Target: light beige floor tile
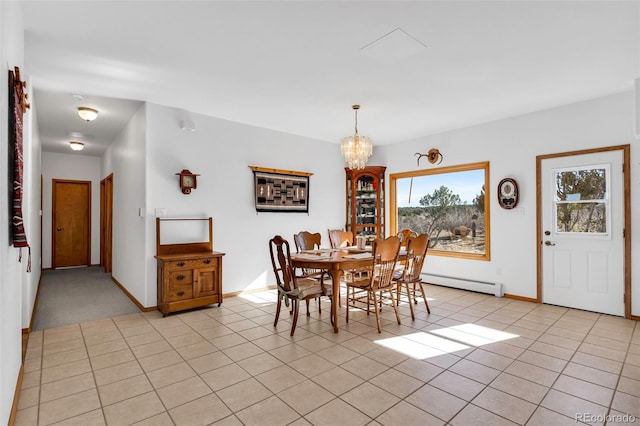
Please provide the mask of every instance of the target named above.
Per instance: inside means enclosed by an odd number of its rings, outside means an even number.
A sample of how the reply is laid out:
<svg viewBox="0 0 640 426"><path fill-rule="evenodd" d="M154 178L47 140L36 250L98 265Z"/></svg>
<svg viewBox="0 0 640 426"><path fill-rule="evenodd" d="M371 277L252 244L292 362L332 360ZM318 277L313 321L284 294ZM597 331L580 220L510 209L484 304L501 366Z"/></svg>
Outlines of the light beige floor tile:
<svg viewBox="0 0 640 426"><path fill-rule="evenodd" d="M279 347L269 350L269 353L284 363L288 363L308 355L312 353L307 350L296 344L287 344L289 345Z"/></svg>
<svg viewBox="0 0 640 426"><path fill-rule="evenodd" d="M41 385L40 384L41 371L34 371L34 372L24 373L23 376L21 387L21 391L33 387Z"/></svg>
<svg viewBox="0 0 640 426"><path fill-rule="evenodd" d="M490 384L491 387L538 405L550 388L507 373L503 373Z"/></svg>
<svg viewBox="0 0 640 426"><path fill-rule="evenodd" d="M636 380L626 377L621 377L617 389L617 391L623 392L640 398L640 380Z"/></svg>
<svg viewBox="0 0 640 426"><path fill-rule="evenodd" d="M508 367L505 372L530 381L549 387L553 384L559 375L559 373L519 361L516 361Z"/></svg>
<svg viewBox="0 0 640 426"><path fill-rule="evenodd" d="M170 344L164 340L158 340L136 346L132 346L131 350L132 350L135 356L139 359L159 354L165 352L174 350L173 349Z"/></svg>
<svg viewBox="0 0 640 426"><path fill-rule="evenodd" d="M101 409L97 409L81 415L64 420L55 424L55 426L102 426L107 424L104 418L103 413Z"/></svg>
<svg viewBox="0 0 640 426"><path fill-rule="evenodd" d="M259 382L253 378L240 382L216 392L217 396L235 413L258 402L270 397L274 394Z"/></svg>
<svg viewBox="0 0 640 426"><path fill-rule="evenodd" d="M43 384L63 379L77 375L89 372L92 370L88 359L82 359L72 362L58 365L54 367L46 368L42 369L41 383Z"/></svg>
<svg viewBox="0 0 640 426"><path fill-rule="evenodd" d="M92 346L98 344L105 343L113 341L120 340L122 337L121 333L115 328L112 330L100 333L91 333L85 332L83 333L86 346Z"/></svg>
<svg viewBox="0 0 640 426"><path fill-rule="evenodd" d="M90 362L94 370L96 370L113 366L119 364L134 360L135 358L133 354L129 348L111 352L101 355L94 356L90 358Z"/></svg>
<svg viewBox="0 0 640 426"><path fill-rule="evenodd" d="M588 343L582 343L578 351L584 353L597 356L611 360L619 362L623 362L626 356L626 352Z"/></svg>
<svg viewBox="0 0 640 426"><path fill-rule="evenodd" d="M342 364L341 367L346 370L360 377L365 380L368 380L380 374L390 368L385 365L365 356L360 356Z"/></svg>
<svg viewBox="0 0 640 426"><path fill-rule="evenodd" d="M245 425L249 426L253 426L271 425L275 426L282 425L287 425L299 418L301 416L274 395L236 413L237 418Z"/></svg>
<svg viewBox="0 0 640 426"><path fill-rule="evenodd" d="M549 370L556 372L561 372L565 367L568 361L567 360L558 358L541 353L533 351L528 350L521 355L518 359L519 361L534 365L544 369Z"/></svg>
<svg viewBox="0 0 640 426"><path fill-rule="evenodd" d="M20 392L20 394L17 409L19 410L23 410L30 407L37 406L40 402L40 387L31 387Z"/></svg>
<svg viewBox="0 0 640 426"><path fill-rule="evenodd" d="M534 411L536 409L536 405L493 388L489 387L483 390L477 397L473 399L472 404L476 405L502 417L506 418L518 424L524 424Z"/></svg>
<svg viewBox="0 0 640 426"><path fill-rule="evenodd" d="M586 381L595 384L614 389L617 384L619 376L605 371L572 362L571 361L563 371L562 374Z"/></svg>
<svg viewBox="0 0 640 426"><path fill-rule="evenodd" d="M305 419L315 426L332 426L344 424L348 422L350 426L359 426L369 424L372 419L340 399L335 399L313 411L305 416Z"/></svg>
<svg viewBox="0 0 640 426"><path fill-rule="evenodd" d="M283 365L264 373L254 376L257 380L273 392L278 393L305 380L307 378L287 365Z"/></svg>
<svg viewBox="0 0 640 426"><path fill-rule="evenodd" d="M218 350L214 345L207 341L203 340L201 342L177 348L177 352L186 360L195 358L214 352Z"/></svg>
<svg viewBox="0 0 640 426"><path fill-rule="evenodd" d="M24 365L24 371L25 373L38 371L41 370L42 364L42 358L40 357L35 357L33 358L26 358L23 365Z"/></svg>
<svg viewBox="0 0 640 426"><path fill-rule="evenodd" d="M571 418L550 410L543 407L538 407L527 423L527 426L548 426L552 425L557 426L575 426L576 422L575 418Z"/></svg>
<svg viewBox="0 0 640 426"><path fill-rule="evenodd" d="M264 352L260 347L250 342L246 342L232 347L227 348L222 350L228 357L236 362Z"/></svg>
<svg viewBox="0 0 640 426"><path fill-rule="evenodd" d="M144 394L104 407L104 415L109 425L128 425L151 417L165 411L164 407L155 392L149 392Z"/></svg>
<svg viewBox="0 0 640 426"><path fill-rule="evenodd" d="M597 416L605 416L607 412L607 408L586 400L552 389L543 400L540 405L551 410L555 411L568 417L575 418L576 413L588 413Z"/></svg>
<svg viewBox="0 0 640 426"><path fill-rule="evenodd" d="M24 409L16 411L16 416L14 426L32 426L38 424L38 411L39 407L37 405Z"/></svg>
<svg viewBox="0 0 640 426"><path fill-rule="evenodd" d="M277 334L272 334L252 340L252 344L253 343L261 348L266 351L270 351L277 348L285 346L290 344L290 340Z"/></svg>
<svg viewBox="0 0 640 426"><path fill-rule="evenodd" d="M450 368L449 371L456 373L486 385L495 379L500 373L500 371L469 360L463 359Z"/></svg>
<svg viewBox="0 0 640 426"><path fill-rule="evenodd" d="M613 396L613 389L608 388L591 383L565 375L560 375L552 388L560 391L604 406L608 406Z"/></svg>
<svg viewBox="0 0 640 426"><path fill-rule="evenodd" d="M399 371L394 369L391 369L384 372L370 380L371 383L400 398L404 398L422 386L425 383Z"/></svg>
<svg viewBox="0 0 640 426"><path fill-rule="evenodd" d="M405 401L439 418L446 422L456 415L467 403L467 402L451 394L434 387L427 384L406 398Z"/></svg>
<svg viewBox="0 0 640 426"><path fill-rule="evenodd" d="M233 363L233 361L223 353L218 351L212 353L192 359L187 361L190 366L199 374L201 374L221 367Z"/></svg>
<svg viewBox="0 0 640 426"><path fill-rule="evenodd" d="M168 412L176 425L206 425L211 424L232 414L228 407L214 394L210 394L203 397L172 409Z"/></svg>
<svg viewBox="0 0 640 426"><path fill-rule="evenodd" d="M507 357L491 352L483 350L485 349L478 348L465 357L465 359L496 369L501 371L505 369L513 362L512 358Z"/></svg>
<svg viewBox="0 0 640 426"><path fill-rule="evenodd" d="M186 362L182 361L182 362L148 372L147 376L156 390L171 384L179 382L192 377L197 376L195 372Z"/></svg>
<svg viewBox="0 0 640 426"><path fill-rule="evenodd" d="M279 398L301 415L305 415L335 398L333 394L311 381L307 380L291 387L277 394Z"/></svg>
<svg viewBox="0 0 640 426"><path fill-rule="evenodd" d="M209 341L221 350L244 343L248 342L248 340L241 336L237 334L233 333L234 334L229 334L222 336L208 339Z"/></svg>
<svg viewBox="0 0 640 426"><path fill-rule="evenodd" d="M164 339L157 331L153 330L149 332L142 334L124 337L130 347L134 347L146 344L164 340Z"/></svg>
<svg viewBox="0 0 640 426"><path fill-rule="evenodd" d="M183 359L176 350L171 350L169 351L163 352L148 356L143 358L139 358L138 362L145 372L150 372L173 365L183 362L185 361Z"/></svg>
<svg viewBox="0 0 640 426"><path fill-rule="evenodd" d="M202 379L198 377L193 377L186 380L171 384L157 390L159 396L167 409L171 409L202 397L208 394L212 393L212 391Z"/></svg>
<svg viewBox="0 0 640 426"><path fill-rule="evenodd" d="M102 386L122 380L131 377L143 374L143 371L137 361L128 362L103 369L94 371L95 380L98 386Z"/></svg>
<svg viewBox="0 0 640 426"><path fill-rule="evenodd" d="M191 331L189 333L178 335L180 336L171 337L166 339L174 348L178 348L191 345L200 343L206 341L201 335L195 332Z"/></svg>
<svg viewBox="0 0 640 426"><path fill-rule="evenodd" d="M44 344L43 349L43 356L53 354L58 352L71 351L69 350L81 349L85 347L84 341L81 336L71 340L67 340L59 341L52 343L48 344Z"/></svg>
<svg viewBox="0 0 640 426"><path fill-rule="evenodd" d="M637 380L640 380L640 366L636 366L631 364L624 364L621 375L627 377Z"/></svg>
<svg viewBox="0 0 640 426"><path fill-rule="evenodd" d="M636 418L640 418L640 398L621 392L615 392L612 404L612 408L623 413L629 414L635 416Z"/></svg>
<svg viewBox="0 0 640 426"><path fill-rule="evenodd" d="M86 413L100 408L100 401L96 389L92 389L86 391L74 394L69 396L44 403L40 405L39 420L39 425L46 425L54 423Z"/></svg>
<svg viewBox="0 0 640 426"><path fill-rule="evenodd" d="M242 360L236 363L245 370L252 375L257 375L261 373L265 372L284 364L267 352L264 352Z"/></svg>
<svg viewBox="0 0 640 426"><path fill-rule="evenodd" d="M386 426L393 426L397 425L410 426L438 426L446 424L443 421L428 413L419 409L416 407L403 401L402 401L388 410L375 419L380 424Z"/></svg>
<svg viewBox="0 0 640 426"><path fill-rule="evenodd" d="M212 390L217 391L245 380L251 377L247 372L234 363L212 370L200 375L200 376L208 385Z"/></svg>
<svg viewBox="0 0 640 426"><path fill-rule="evenodd" d="M164 412L135 423L131 426L173 426L175 425L170 416L167 412Z"/></svg>
<svg viewBox="0 0 640 426"><path fill-rule="evenodd" d="M468 404L450 423L451 425L456 426L480 425L503 426L507 426L516 425L516 424L507 419L485 410L472 404Z"/></svg>
<svg viewBox="0 0 640 426"><path fill-rule="evenodd" d="M365 381L357 376L341 368L336 367L312 378L313 381L337 396L339 396L359 385Z"/></svg>
<svg viewBox="0 0 640 426"><path fill-rule="evenodd" d="M40 389L40 399L41 403L47 402L73 394L95 388L96 386L92 372L88 372L57 381L47 383L42 385Z"/></svg>
<svg viewBox="0 0 640 426"><path fill-rule="evenodd" d="M572 362L595 368L614 374L618 375L622 369L623 363L618 361L611 360L597 356L580 352L576 352L573 358L572 357Z"/></svg>
<svg viewBox="0 0 640 426"><path fill-rule="evenodd" d="M306 377L312 377L334 368L334 364L329 361L314 354L309 355L286 364Z"/></svg>
<svg viewBox="0 0 640 426"><path fill-rule="evenodd" d="M431 385L445 391L455 395L467 401L471 401L475 396L481 392L484 386L480 383L449 371L445 371L430 382Z"/></svg>
<svg viewBox="0 0 640 426"><path fill-rule="evenodd" d="M426 383L441 373L443 369L433 364L419 360L409 359L393 367L397 370Z"/></svg>
<svg viewBox="0 0 640 426"><path fill-rule="evenodd" d="M126 378L120 381L101 386L98 389L102 403L105 406L113 404L124 400L133 397L147 393L153 390L153 387L145 375L141 374L133 377Z"/></svg>
<svg viewBox="0 0 640 426"><path fill-rule="evenodd" d="M366 382L347 392L340 397L343 400L372 418L379 416L387 409L398 403L400 399L392 394L367 382Z"/></svg>
<svg viewBox="0 0 640 426"><path fill-rule="evenodd" d="M87 347L87 350L90 357L92 357L117 351L129 348L124 338L121 337L116 340L97 344Z"/></svg>
<svg viewBox="0 0 640 426"><path fill-rule="evenodd" d="M61 364L64 364L79 360L89 358L86 350L83 346L82 348L65 351L56 352L43 355L42 360L42 368L47 368L54 367Z"/></svg>

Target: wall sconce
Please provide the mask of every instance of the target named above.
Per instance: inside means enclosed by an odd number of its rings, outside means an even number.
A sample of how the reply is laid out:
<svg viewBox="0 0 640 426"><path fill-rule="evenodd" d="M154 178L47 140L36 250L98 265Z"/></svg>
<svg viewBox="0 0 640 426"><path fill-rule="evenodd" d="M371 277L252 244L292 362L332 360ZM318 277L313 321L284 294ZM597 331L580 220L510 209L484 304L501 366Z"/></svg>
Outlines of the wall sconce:
<svg viewBox="0 0 640 426"><path fill-rule="evenodd" d="M75 151L82 151L84 148L84 143L77 141L70 141L69 144L70 148Z"/></svg>
<svg viewBox="0 0 640 426"><path fill-rule="evenodd" d="M197 183L196 178L200 174L192 174L188 169L184 169L180 172L175 174L180 176L179 180L180 186L182 193L186 195L190 194L192 189L197 189Z"/></svg>
<svg viewBox="0 0 640 426"><path fill-rule="evenodd" d="M84 107L79 107L78 110L78 114L80 118L88 122L92 121L96 119L98 114L98 111L92 108Z"/></svg>

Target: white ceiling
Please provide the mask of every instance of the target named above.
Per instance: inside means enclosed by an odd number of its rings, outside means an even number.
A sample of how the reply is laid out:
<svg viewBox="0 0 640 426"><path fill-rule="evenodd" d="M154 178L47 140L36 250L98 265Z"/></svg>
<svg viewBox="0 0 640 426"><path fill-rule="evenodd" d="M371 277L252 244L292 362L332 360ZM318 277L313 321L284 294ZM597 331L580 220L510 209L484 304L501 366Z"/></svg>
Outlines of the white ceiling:
<svg viewBox="0 0 640 426"><path fill-rule="evenodd" d="M636 1L363 1L94 1L22 0L25 35L25 66L35 89L39 125L44 151L67 152L68 133L75 131L85 134L86 154L99 155L114 135L102 135L102 126L118 132L139 103L128 101L146 101L335 143L353 132L353 103L362 104L357 128L378 146L628 90L640 73L640 3ZM74 92L87 96L82 103L102 111L97 121L87 124L73 114L79 102L71 96Z"/></svg>

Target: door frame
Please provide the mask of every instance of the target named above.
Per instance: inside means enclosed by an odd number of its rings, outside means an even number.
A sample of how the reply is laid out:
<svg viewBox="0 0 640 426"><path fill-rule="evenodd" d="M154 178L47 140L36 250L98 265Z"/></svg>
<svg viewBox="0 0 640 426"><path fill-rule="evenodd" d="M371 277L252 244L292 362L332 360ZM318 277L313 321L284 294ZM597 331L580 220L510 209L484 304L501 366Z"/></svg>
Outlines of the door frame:
<svg viewBox="0 0 640 426"><path fill-rule="evenodd" d="M56 216L57 212L56 199L56 183L65 183L82 184L87 186L87 212L88 212L86 220L87 232L87 241L86 266L91 266L91 216L92 212L91 207L91 181L63 179L52 179L52 223L51 221L52 229L51 242L52 246L51 251L51 268L56 270Z"/></svg>
<svg viewBox="0 0 640 426"><path fill-rule="evenodd" d="M542 248L543 243L542 234L542 175L542 161L548 159L613 151L622 151L623 155L623 170L624 224L623 223L624 240L624 317L628 319L631 318L631 241L631 203L630 198L631 192L630 169L630 144L613 146L550 154L536 156L536 232L537 278L537 295L536 302L542 303L543 284L542 273Z"/></svg>
<svg viewBox="0 0 640 426"><path fill-rule="evenodd" d="M112 254L113 198L113 174L110 174L101 181L100 192L100 265L104 267L104 273L112 273Z"/></svg>

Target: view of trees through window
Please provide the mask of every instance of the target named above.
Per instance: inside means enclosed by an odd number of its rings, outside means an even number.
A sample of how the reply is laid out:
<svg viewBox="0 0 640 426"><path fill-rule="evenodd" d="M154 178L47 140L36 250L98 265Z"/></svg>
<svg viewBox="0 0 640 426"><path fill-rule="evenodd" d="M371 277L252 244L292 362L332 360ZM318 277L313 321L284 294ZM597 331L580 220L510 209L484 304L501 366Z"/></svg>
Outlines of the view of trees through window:
<svg viewBox="0 0 640 426"><path fill-rule="evenodd" d="M396 204L392 210L391 222L396 224L396 231L403 229L410 229L418 233L427 233L430 238L430 253L489 259L489 244L488 225L489 203L485 201L485 190L488 185L488 162L474 164L390 175L392 191L396 190L392 198Z"/></svg>
<svg viewBox="0 0 640 426"><path fill-rule="evenodd" d="M607 171L604 166L600 167L558 171L555 174L556 200L556 232L589 233L607 233Z"/></svg>

